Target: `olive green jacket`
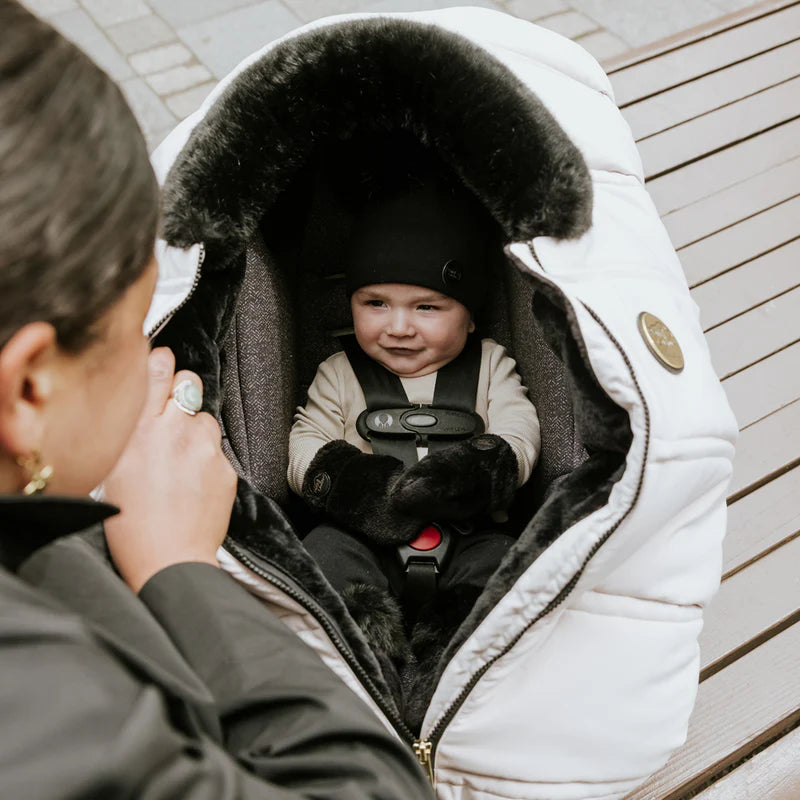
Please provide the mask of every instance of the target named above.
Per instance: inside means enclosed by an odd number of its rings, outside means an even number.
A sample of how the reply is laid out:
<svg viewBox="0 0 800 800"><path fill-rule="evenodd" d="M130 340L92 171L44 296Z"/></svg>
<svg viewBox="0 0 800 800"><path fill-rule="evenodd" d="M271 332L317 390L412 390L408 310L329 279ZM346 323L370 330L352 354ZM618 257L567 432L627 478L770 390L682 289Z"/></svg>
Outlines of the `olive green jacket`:
<svg viewBox="0 0 800 800"><path fill-rule="evenodd" d="M54 499L26 500L0 497L0 769L0 797L56 800L60 798L180 798L297 800L305 798L408 800L433 796L410 751L384 728L371 711L320 662L319 658L223 571L202 563L171 566L150 579L137 598L114 573L102 548L102 535L65 535L115 511L101 504Z"/></svg>

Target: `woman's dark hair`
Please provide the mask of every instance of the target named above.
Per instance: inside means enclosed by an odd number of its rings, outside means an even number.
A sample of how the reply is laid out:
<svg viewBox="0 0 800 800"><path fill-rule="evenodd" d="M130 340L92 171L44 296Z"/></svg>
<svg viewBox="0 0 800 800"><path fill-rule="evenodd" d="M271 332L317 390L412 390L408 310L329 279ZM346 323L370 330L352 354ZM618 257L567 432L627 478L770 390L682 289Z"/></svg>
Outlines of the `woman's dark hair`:
<svg viewBox="0 0 800 800"><path fill-rule="evenodd" d="M12 0L0 0L0 249L0 347L22 326L33 321L47 321L55 327L60 347L76 353L97 337L96 322L143 272L152 254L158 218L158 189L140 129L118 87L83 52Z"/></svg>

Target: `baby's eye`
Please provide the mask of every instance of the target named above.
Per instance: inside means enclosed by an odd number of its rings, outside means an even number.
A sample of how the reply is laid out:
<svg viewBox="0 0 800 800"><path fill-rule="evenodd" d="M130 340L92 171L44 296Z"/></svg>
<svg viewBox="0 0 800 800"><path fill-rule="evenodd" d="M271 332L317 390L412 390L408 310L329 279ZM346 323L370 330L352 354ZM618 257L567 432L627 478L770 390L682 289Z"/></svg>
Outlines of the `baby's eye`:
<svg viewBox="0 0 800 800"><path fill-rule="evenodd" d="M383 301L378 299L370 299L365 301L365 305L378 308L385 305Z"/></svg>
<svg viewBox="0 0 800 800"><path fill-rule="evenodd" d="M439 307L435 305L429 304L420 304L417 308L422 311L436 311Z"/></svg>

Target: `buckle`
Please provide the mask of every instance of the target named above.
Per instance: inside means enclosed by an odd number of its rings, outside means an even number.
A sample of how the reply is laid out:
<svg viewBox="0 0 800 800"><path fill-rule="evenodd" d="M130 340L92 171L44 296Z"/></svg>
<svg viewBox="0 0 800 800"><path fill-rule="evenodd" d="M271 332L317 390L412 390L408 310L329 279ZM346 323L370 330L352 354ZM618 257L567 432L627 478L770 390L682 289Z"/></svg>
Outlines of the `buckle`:
<svg viewBox="0 0 800 800"><path fill-rule="evenodd" d="M397 547L397 552L405 572L408 572L412 564L427 564L432 566L435 572L439 573L444 565L451 543L451 534L445 527L435 524L430 524L422 529L416 538L411 542Z"/></svg>
<svg viewBox="0 0 800 800"><path fill-rule="evenodd" d="M469 438L484 432L483 419L476 413L454 409L434 407L426 404L410 407L375 409L362 411L356 422L357 431L362 438L369 440L374 436L381 437L415 438L419 446L426 446L429 437L459 440Z"/></svg>

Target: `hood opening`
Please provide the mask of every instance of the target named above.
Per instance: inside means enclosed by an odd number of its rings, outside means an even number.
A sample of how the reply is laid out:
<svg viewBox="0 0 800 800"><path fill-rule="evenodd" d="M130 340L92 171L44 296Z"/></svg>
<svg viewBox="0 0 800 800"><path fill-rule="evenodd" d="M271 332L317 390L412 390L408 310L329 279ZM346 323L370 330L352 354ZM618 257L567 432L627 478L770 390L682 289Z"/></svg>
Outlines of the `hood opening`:
<svg viewBox="0 0 800 800"><path fill-rule="evenodd" d="M511 242L541 235L566 238L579 237L591 224L591 182L582 156L543 104L506 67L469 40L432 25L381 17L331 25L284 41L238 75L193 132L170 171L164 189L164 239L179 248L204 241L212 264L228 263L242 252L262 219L300 171L323 148L359 135L405 131L436 153L482 201Z"/></svg>

